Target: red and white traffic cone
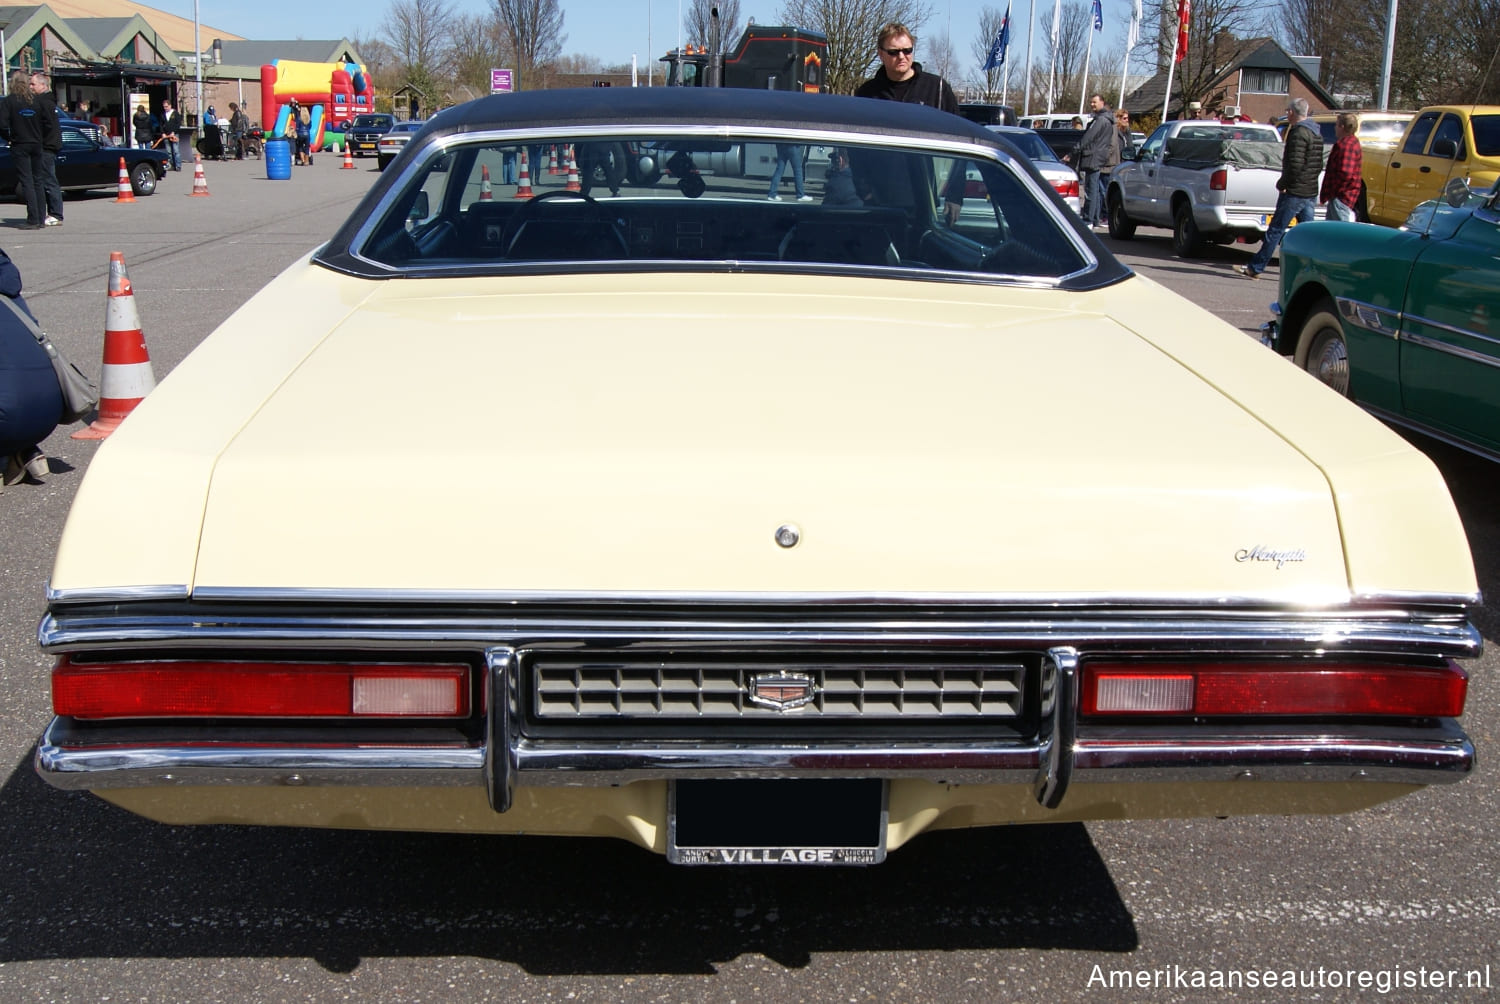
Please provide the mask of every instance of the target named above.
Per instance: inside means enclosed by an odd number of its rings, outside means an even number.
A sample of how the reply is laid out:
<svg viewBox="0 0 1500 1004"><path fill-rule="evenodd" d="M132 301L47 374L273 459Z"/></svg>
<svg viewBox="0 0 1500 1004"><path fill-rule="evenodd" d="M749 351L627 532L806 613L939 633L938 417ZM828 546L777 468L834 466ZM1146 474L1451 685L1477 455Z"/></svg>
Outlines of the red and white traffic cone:
<svg viewBox="0 0 1500 1004"><path fill-rule="evenodd" d="M565 190L571 192L582 192L581 184L573 145L569 144L566 148L568 171Z"/></svg>
<svg viewBox="0 0 1500 1004"><path fill-rule="evenodd" d="M343 152L343 162L341 166L341 170L355 170L356 166L353 160L351 146L345 145Z"/></svg>
<svg viewBox="0 0 1500 1004"><path fill-rule="evenodd" d="M527 199L532 198L534 194L531 185L529 171L527 150L523 148L520 152L520 163L518 187L514 197L518 199Z"/></svg>
<svg viewBox="0 0 1500 1004"><path fill-rule="evenodd" d="M100 394L95 422L71 435L73 439L94 440L107 438L156 385L134 300L132 287L126 271L123 253L111 251Z"/></svg>
<svg viewBox="0 0 1500 1004"><path fill-rule="evenodd" d="M193 186L190 195L197 197L205 197L210 195L206 181L200 155L195 154L194 159L195 164L194 171Z"/></svg>
<svg viewBox="0 0 1500 1004"><path fill-rule="evenodd" d="M550 149L548 172L549 175L558 175L561 173L558 162L559 158L558 146L554 145Z"/></svg>
<svg viewBox="0 0 1500 1004"><path fill-rule="evenodd" d="M134 202L135 198L130 180L125 158L121 156L119 163L117 198L114 202Z"/></svg>
<svg viewBox="0 0 1500 1004"><path fill-rule="evenodd" d="M481 181L479 197L479 201L493 201L491 178L489 169L487 165L481 165Z"/></svg>

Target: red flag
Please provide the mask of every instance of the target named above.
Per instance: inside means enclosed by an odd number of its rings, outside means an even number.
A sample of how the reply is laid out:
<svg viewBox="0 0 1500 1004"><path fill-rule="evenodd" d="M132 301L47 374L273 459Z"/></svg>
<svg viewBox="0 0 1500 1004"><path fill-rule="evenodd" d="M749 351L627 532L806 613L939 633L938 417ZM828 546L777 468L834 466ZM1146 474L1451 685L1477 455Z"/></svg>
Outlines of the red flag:
<svg viewBox="0 0 1500 1004"><path fill-rule="evenodd" d="M1179 24L1175 60L1180 63L1185 57L1188 49L1191 10L1191 0L1179 0L1178 5Z"/></svg>

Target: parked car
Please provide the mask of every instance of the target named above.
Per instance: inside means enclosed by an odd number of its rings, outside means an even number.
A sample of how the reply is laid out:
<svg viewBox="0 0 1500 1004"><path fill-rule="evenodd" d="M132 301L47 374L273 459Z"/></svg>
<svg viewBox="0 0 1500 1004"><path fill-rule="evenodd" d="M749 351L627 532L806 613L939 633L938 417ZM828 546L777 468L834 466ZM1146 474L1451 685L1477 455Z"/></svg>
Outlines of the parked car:
<svg viewBox="0 0 1500 1004"><path fill-rule="evenodd" d="M1357 136L1363 149L1370 150L1391 150L1398 144L1405 129L1416 113L1407 111L1353 110L1360 120ZM1313 113L1309 117L1320 131L1325 147L1330 147L1337 141L1336 122L1339 111Z"/></svg>
<svg viewBox="0 0 1500 1004"><path fill-rule="evenodd" d="M960 114L970 121L983 125L1000 125L1013 126L1017 123L1013 106L994 103L980 102L964 102L959 105Z"/></svg>
<svg viewBox="0 0 1500 1004"><path fill-rule="evenodd" d="M426 124L423 120L397 122L390 131L381 136L377 144L378 168L383 171L386 167L404 148L408 140Z"/></svg>
<svg viewBox="0 0 1500 1004"><path fill-rule="evenodd" d="M62 145L55 162L59 185L64 192L97 189L118 189L120 161L123 157L133 193L139 197L154 194L158 182L165 176L168 157L164 151L153 149L146 150L114 146L101 142L102 136L96 125L64 122L61 129ZM0 191L18 200L21 196L19 183L8 145L0 138Z"/></svg>
<svg viewBox="0 0 1500 1004"><path fill-rule="evenodd" d="M1140 224L1172 228L1174 252L1185 258L1199 253L1204 242L1228 243L1240 238L1258 239L1265 233L1278 196L1277 182L1281 171L1282 140L1271 125L1187 120L1166 122L1156 129L1133 158L1127 158L1112 172L1105 200L1110 237L1131 240Z"/></svg>
<svg viewBox="0 0 1500 1004"><path fill-rule="evenodd" d="M1075 213L1082 211L1078 172L1061 161L1053 150L1034 130L1018 127L991 125L986 128L1008 140L1022 152Z"/></svg>
<svg viewBox="0 0 1500 1004"><path fill-rule="evenodd" d="M355 157L362 157L367 153L378 155L378 145L380 138L392 129L396 123L393 115L379 113L356 115L345 135Z"/></svg>
<svg viewBox="0 0 1500 1004"><path fill-rule="evenodd" d="M1041 821L1351 811L1468 774L1475 751L1461 724L1478 589L1462 525L1436 468L1390 430L1204 310L1121 265L1002 138L923 105L746 89L537 90L485 98L437 113L331 237L224 322L138 406L92 459L62 533L39 638L53 657L53 718L36 750L42 777L159 821L617 836L686 864L871 864L926 830ZM507 184L498 168L528 145L630 144L662 180L598 202L544 172ZM808 175L809 202L767 200L765 178L715 173L703 166L756 142L840 150L851 171ZM372 435L350 436L349 418L376 407L383 415ZM983 199L961 187L970 168L981 176Z"/></svg>
<svg viewBox="0 0 1500 1004"><path fill-rule="evenodd" d="M1397 144L1388 149L1367 149L1361 161L1369 221L1393 227L1399 226L1419 203L1439 197L1450 179L1463 179L1476 189L1488 188L1500 178L1500 106L1479 105L1471 106L1437 106L1424 108L1411 120Z"/></svg>
<svg viewBox="0 0 1500 1004"><path fill-rule="evenodd" d="M1413 214L1411 230L1349 224L1321 224L1290 230L1281 247L1279 317L1263 330L1267 343L1338 392L1385 420L1500 462L1500 348L1488 319L1500 315L1500 196L1495 189L1474 197L1460 181L1451 204L1426 205Z"/></svg>

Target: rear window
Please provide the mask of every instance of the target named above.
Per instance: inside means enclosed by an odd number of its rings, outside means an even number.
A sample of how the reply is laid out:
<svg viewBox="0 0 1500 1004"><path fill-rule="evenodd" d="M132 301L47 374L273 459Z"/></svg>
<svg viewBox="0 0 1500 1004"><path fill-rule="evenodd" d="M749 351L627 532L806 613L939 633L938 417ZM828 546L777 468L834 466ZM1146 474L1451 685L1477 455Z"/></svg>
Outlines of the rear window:
<svg viewBox="0 0 1500 1004"><path fill-rule="evenodd" d="M835 146L804 135L779 145L763 136L559 134L542 136L488 138L419 154L355 242L358 256L406 273L613 270L699 270L710 266L741 271L877 270L952 276L956 273L1027 281L1070 276L1097 264L1075 228L1019 163L995 151L966 155L895 140ZM779 187L769 183L778 161L799 162L804 182L799 193L793 166L784 166ZM554 176L549 167L555 149L569 168Z"/></svg>
<svg viewBox="0 0 1500 1004"><path fill-rule="evenodd" d="M1500 115L1488 114L1473 116L1471 120L1476 152L1479 156L1492 157L1500 156Z"/></svg>

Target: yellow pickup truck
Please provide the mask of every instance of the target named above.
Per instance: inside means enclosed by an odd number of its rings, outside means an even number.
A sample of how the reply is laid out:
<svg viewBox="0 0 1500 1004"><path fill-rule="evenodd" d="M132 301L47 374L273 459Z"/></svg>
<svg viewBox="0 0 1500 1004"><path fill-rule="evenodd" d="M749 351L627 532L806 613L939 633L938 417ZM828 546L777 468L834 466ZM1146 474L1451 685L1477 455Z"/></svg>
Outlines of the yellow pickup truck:
<svg viewBox="0 0 1500 1004"><path fill-rule="evenodd" d="M1489 188L1500 175L1500 106L1435 106L1422 109L1410 123L1395 148L1388 150L1364 148L1362 172L1371 222L1399 227L1413 208L1425 201L1439 196L1450 177L1467 178L1474 189Z"/></svg>

